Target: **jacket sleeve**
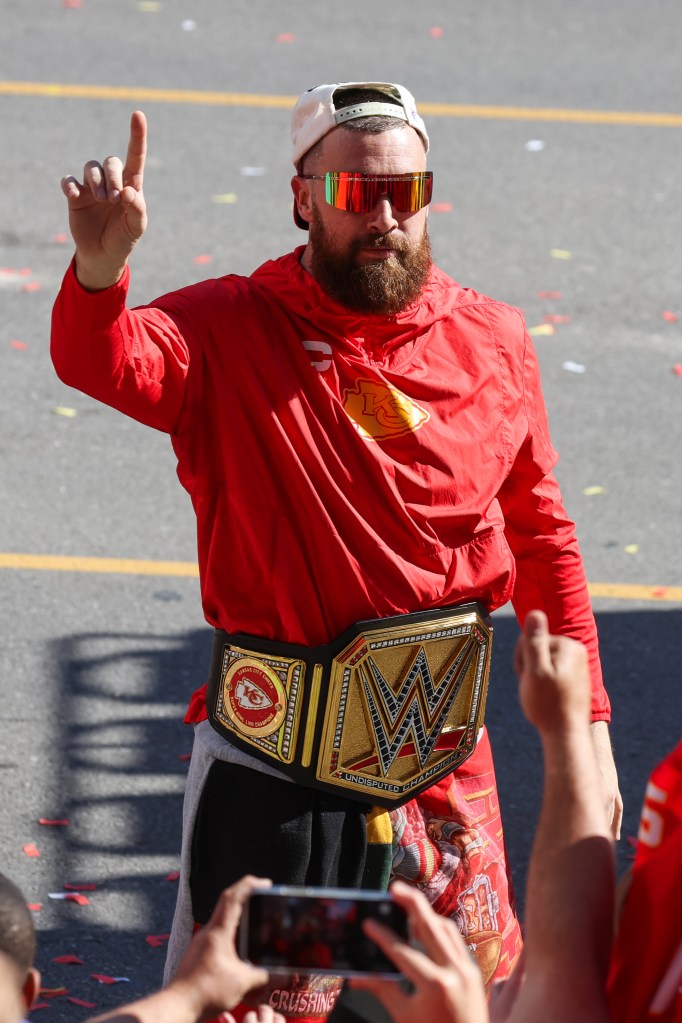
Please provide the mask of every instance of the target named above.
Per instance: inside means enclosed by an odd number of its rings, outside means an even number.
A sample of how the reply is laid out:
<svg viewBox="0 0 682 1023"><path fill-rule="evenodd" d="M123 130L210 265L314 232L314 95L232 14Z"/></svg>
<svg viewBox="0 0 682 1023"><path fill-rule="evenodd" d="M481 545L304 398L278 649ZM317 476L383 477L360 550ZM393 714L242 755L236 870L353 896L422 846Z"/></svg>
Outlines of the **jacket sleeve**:
<svg viewBox="0 0 682 1023"><path fill-rule="evenodd" d="M499 499L505 519L505 533L516 562L516 580L512 602L520 624L531 609L543 609L548 616L550 631L572 637L584 643L588 651L592 682L592 720L610 720L610 703L603 684L596 625L591 606L583 563L573 523L565 511L558 483L552 471L557 456L551 445L537 362L530 339L526 338L524 366L524 401L527 425L527 434L517 453L510 472L500 492Z"/></svg>
<svg viewBox="0 0 682 1023"><path fill-rule="evenodd" d="M185 401L189 368L189 344L182 326L162 310L151 307L134 310L125 309L130 274L128 268L117 285L99 292L89 292L78 283L72 263L66 274L52 313L51 356L58 376L65 383L147 425L168 433L177 432Z"/></svg>

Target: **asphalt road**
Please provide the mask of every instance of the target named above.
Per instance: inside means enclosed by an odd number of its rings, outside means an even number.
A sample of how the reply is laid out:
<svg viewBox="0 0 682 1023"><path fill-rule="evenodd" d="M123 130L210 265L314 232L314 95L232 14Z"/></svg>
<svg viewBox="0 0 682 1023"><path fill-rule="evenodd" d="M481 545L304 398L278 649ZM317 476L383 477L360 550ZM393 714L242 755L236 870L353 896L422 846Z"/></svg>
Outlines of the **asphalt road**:
<svg viewBox="0 0 682 1023"><path fill-rule="evenodd" d="M146 184L151 226L134 260L133 303L207 276L246 271L303 241L290 216L288 128L292 97L322 80L402 80L425 107L436 183L430 226L437 262L460 281L523 308L530 326L555 329L536 338L565 501L578 526L599 625L606 678L614 705L613 737L627 807L619 864L626 865L646 775L682 732L679 660L682 600L679 450L682 344L679 45L682 11L677 0L604 0L531 0L387 5L258 2L45 0L41 4L0 1L1 53L0 385L0 612L0 869L18 881L35 911L45 985L69 988L35 1019L77 1022L92 1012L69 997L107 1008L159 984L164 950L145 940L170 929L179 848L181 795L191 737L181 720L189 694L203 679L210 637L201 615L197 578L173 574L58 569L48 556L190 562L196 557L191 507L178 484L168 441L60 384L47 355L50 309L71 254L59 178L91 158L124 152L131 110L145 108L151 128ZM507 609L496 615L495 666L489 705L510 855L521 888L539 800L539 747L517 708L510 662L517 626ZM87 905L49 897L67 884L95 884ZM100 985L91 974L129 978L114 985ZM76 954L84 965L54 964L64 954ZM68 825L39 825L39 819L68 820ZM18 567L29 553L39 567Z"/></svg>

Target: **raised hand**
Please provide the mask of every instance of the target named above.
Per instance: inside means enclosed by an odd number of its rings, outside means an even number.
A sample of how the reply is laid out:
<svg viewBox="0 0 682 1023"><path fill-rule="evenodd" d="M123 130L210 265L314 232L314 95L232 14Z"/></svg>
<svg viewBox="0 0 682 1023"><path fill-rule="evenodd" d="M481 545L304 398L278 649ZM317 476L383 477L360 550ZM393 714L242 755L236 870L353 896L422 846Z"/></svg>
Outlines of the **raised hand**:
<svg viewBox="0 0 682 1023"><path fill-rule="evenodd" d="M130 135L125 164L117 157L109 156L102 163L92 160L85 164L82 183L72 176L63 177L61 184L62 190L68 201L70 229L76 245L76 273L81 284L90 290L99 290L110 286L120 279L131 252L145 231L147 224L146 207L142 187L147 144L147 127L145 115L138 110L131 116Z"/></svg>
<svg viewBox="0 0 682 1023"><path fill-rule="evenodd" d="M570 638L550 634L546 615L540 611L531 611L527 615L515 654L515 669L519 676L519 697L525 716L540 732L560 730L575 721L587 727L590 708L590 685L587 652L582 644Z"/></svg>

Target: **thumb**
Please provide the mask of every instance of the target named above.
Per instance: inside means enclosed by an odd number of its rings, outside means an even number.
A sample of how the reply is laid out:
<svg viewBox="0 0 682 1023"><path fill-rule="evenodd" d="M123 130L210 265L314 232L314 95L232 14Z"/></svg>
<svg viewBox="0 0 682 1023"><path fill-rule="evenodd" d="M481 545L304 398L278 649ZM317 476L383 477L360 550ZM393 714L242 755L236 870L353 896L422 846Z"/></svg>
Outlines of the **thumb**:
<svg viewBox="0 0 682 1023"><path fill-rule="evenodd" d="M532 640L549 634L548 620L546 615L543 611L537 610L533 610L528 613L524 622L523 632L526 639Z"/></svg>

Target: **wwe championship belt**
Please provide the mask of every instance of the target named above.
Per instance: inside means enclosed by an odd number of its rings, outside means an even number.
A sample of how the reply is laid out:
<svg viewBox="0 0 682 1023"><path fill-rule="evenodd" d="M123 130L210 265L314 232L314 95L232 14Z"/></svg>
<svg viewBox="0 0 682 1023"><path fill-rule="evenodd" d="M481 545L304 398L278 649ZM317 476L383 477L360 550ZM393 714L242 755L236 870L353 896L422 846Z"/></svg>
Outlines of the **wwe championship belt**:
<svg viewBox="0 0 682 1023"><path fill-rule="evenodd" d="M290 776L296 782L390 808L401 804L458 767L473 751L484 716L493 628L481 604L471 604L356 623L333 643L320 647L302 647L216 629L206 703L210 722L216 730L234 744Z"/></svg>

